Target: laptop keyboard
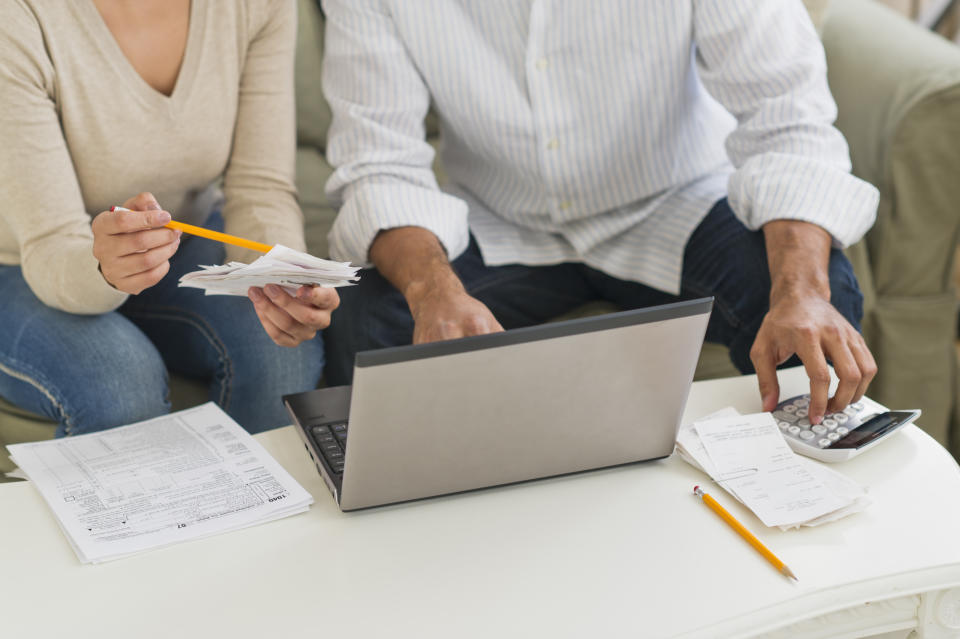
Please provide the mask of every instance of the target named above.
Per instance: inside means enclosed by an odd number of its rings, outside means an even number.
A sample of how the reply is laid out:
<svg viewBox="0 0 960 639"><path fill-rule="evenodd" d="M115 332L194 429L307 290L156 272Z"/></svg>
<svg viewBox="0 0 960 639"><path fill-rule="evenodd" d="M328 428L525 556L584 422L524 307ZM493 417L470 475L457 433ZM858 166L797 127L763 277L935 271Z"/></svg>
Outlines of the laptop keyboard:
<svg viewBox="0 0 960 639"><path fill-rule="evenodd" d="M335 473L342 474L344 468L345 450L347 435L347 423L335 423L322 425L312 426L311 431L318 448L329 466Z"/></svg>

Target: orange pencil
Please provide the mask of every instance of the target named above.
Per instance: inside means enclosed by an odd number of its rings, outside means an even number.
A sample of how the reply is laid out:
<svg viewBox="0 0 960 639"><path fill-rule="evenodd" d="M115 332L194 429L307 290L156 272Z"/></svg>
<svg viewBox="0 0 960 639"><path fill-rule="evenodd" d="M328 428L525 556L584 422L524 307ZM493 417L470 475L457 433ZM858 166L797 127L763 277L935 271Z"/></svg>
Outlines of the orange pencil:
<svg viewBox="0 0 960 639"><path fill-rule="evenodd" d="M273 247L269 245L231 235L184 223L175 221L171 221L163 226L171 229L180 230L186 233L264 253L269 252ZM131 210L120 206L115 206L110 209L112 211L129 211Z"/></svg>
<svg viewBox="0 0 960 639"><path fill-rule="evenodd" d="M699 486L694 486L694 493L709 507L718 515L752 546L780 572L788 577L798 581L796 577L783 561L777 557L745 527L714 499L703 491Z"/></svg>

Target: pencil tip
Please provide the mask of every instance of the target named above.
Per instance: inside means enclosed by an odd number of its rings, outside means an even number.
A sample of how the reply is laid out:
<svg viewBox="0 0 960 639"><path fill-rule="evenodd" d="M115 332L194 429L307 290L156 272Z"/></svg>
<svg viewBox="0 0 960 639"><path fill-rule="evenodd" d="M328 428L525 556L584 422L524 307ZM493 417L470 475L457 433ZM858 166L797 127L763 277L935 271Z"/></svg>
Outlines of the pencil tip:
<svg viewBox="0 0 960 639"><path fill-rule="evenodd" d="M784 575L792 579L797 582L799 582L799 580L795 575L788 567L784 565L781 571Z"/></svg>

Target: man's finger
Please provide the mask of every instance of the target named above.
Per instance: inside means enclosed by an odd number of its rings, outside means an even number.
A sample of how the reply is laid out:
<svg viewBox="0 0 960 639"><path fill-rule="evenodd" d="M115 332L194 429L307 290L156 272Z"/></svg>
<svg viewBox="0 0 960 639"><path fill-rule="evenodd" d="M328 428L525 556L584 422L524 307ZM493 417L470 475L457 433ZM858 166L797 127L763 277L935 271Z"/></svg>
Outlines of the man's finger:
<svg viewBox="0 0 960 639"><path fill-rule="evenodd" d="M830 380L829 368L819 343L806 343L796 352L803 364L810 381L810 403L808 409L808 418L812 424L819 424L822 420L827 406Z"/></svg>
<svg viewBox="0 0 960 639"><path fill-rule="evenodd" d="M776 364L772 349L767 346L755 343L751 351L751 356L757 376L763 411L773 411L779 399L780 390L776 370Z"/></svg>
<svg viewBox="0 0 960 639"><path fill-rule="evenodd" d="M860 369L851 351L843 340L826 346L826 354L832 362L839 381L837 388L833 396L828 401L827 409L831 412L836 412L842 410L851 403L862 377Z"/></svg>
<svg viewBox="0 0 960 639"><path fill-rule="evenodd" d="M877 373L877 365L870 351L861 338L851 345L851 351L861 372L861 380L852 398L851 402L857 402L863 397L870 383Z"/></svg>

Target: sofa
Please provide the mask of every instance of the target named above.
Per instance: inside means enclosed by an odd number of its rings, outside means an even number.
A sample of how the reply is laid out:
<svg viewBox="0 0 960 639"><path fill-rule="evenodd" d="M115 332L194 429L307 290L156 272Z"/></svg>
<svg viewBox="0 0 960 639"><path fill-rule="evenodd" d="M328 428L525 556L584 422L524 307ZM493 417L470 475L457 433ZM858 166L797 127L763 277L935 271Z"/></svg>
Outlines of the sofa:
<svg viewBox="0 0 960 639"><path fill-rule="evenodd" d="M847 250L865 295L864 335L881 368L868 394L893 408L922 408L921 426L960 458L960 420L956 419L957 364L954 344L957 334L957 301L951 282L960 218L960 49L871 0L835 0L823 11L824 0L809 0L819 24L828 59L829 82L839 107L838 125L850 144L854 173L877 186L881 195L877 223L863 241ZM323 157L330 113L321 92L319 79L323 37L322 17L315 0L298 0L300 11L296 72L298 132L297 183L306 222L307 244L312 255L327 256L327 234L335 214L324 197L324 185L332 170ZM0 473L11 468L2 445L53 437L53 423L15 408L0 399ZM724 348L706 344L696 372L699 379L737 375ZM196 382L175 378L170 385L176 409L205 401L205 390ZM583 313L611 310L598 303L578 312ZM436 125L428 121L428 132L439 143ZM435 167L442 181L442 166Z"/></svg>

